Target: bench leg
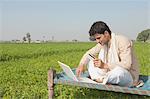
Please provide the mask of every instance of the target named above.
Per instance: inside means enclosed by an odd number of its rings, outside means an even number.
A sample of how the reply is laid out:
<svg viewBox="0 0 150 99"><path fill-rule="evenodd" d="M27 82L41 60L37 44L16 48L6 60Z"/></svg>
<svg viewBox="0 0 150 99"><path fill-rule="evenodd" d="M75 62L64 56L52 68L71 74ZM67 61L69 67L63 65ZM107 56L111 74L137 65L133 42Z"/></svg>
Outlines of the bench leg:
<svg viewBox="0 0 150 99"><path fill-rule="evenodd" d="M52 69L51 68L48 72L48 99L53 99L54 97L54 77L56 73L56 71Z"/></svg>

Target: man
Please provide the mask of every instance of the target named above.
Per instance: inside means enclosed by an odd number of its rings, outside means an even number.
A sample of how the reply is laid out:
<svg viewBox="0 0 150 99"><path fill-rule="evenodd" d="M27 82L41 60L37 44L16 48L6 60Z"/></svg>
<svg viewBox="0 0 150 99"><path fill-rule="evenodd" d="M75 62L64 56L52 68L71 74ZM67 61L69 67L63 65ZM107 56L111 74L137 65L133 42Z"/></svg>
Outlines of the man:
<svg viewBox="0 0 150 99"><path fill-rule="evenodd" d="M78 77L84 70L84 66L88 66L88 70L91 78L96 81L99 82L103 82L113 84L117 84L121 86L130 86L138 84L139 76L139 69L138 64L134 55L132 47L132 43L129 39L125 37L120 35L116 35L113 33L111 33L111 31L107 25L107 24L101 21L98 21L93 24L89 32L90 38L94 38L95 41L96 39L97 45L86 52L83 56L76 71ZM89 54L93 55L96 58L92 60L89 59ZM98 58L96 57L98 54Z"/></svg>

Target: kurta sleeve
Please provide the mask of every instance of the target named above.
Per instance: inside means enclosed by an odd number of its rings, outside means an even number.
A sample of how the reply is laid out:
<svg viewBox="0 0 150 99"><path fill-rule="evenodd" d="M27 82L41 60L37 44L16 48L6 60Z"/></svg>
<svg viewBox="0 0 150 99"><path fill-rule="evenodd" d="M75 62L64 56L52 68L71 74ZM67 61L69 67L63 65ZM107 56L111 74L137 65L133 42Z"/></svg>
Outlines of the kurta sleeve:
<svg viewBox="0 0 150 99"><path fill-rule="evenodd" d="M100 46L102 45L98 43L98 44L86 52L81 59L79 65L80 66L85 65L83 66L87 65L87 64L89 61L88 54L90 54L94 56L98 55L98 53L99 53L102 46Z"/></svg>

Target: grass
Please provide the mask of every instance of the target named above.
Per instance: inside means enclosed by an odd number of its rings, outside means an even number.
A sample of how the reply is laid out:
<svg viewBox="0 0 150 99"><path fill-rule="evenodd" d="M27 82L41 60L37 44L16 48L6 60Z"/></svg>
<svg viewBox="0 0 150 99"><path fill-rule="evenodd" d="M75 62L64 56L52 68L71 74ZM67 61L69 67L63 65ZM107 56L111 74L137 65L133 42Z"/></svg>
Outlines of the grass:
<svg viewBox="0 0 150 99"><path fill-rule="evenodd" d="M72 69L73 68L77 67L78 64L82 56L87 50L95 45L94 43L83 43L79 42L81 43L58 43L36 44L0 44L1 47L0 52L0 97L4 98L5 99L27 98L34 99L34 98L39 99L47 99L48 97L47 80L47 72L51 66L52 67L55 68L57 72L59 72L63 70L58 66L57 61L59 60L70 65ZM87 99L100 98L112 99L121 98L127 99L134 98L148 98L146 99L150 98L146 96L142 96L127 94L119 93L103 91L92 89L70 86L57 85L55 88L55 97L59 99L68 98L83 98ZM150 69L149 71L150 61L150 53L149 48L150 50L150 44L148 43L140 43L136 42L134 46L136 54L138 58L140 65L140 73L144 75L150 75Z"/></svg>

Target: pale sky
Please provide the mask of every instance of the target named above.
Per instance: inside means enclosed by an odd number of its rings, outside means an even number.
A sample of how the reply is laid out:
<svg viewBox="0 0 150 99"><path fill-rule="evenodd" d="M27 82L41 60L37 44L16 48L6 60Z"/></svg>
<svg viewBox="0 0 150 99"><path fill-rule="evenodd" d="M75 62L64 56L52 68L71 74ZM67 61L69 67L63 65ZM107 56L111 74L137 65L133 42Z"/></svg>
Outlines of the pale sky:
<svg viewBox="0 0 150 99"><path fill-rule="evenodd" d="M145 29L150 28L150 0L0 0L0 40L12 40L17 39L22 40L23 36L25 36L28 31L31 35L31 39L36 40L43 40L41 39L51 40L53 35L55 40L60 41L76 39L80 41L89 41L89 36L88 32L93 22L98 21L103 21L107 23L111 30L115 33L124 35L132 39L136 39L138 33Z"/></svg>

